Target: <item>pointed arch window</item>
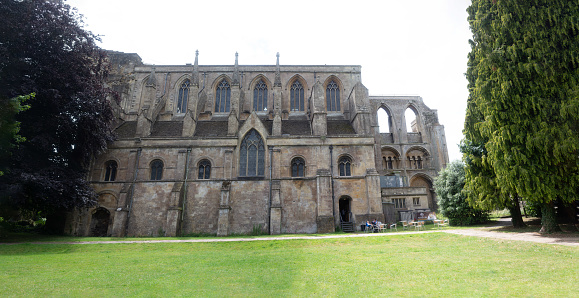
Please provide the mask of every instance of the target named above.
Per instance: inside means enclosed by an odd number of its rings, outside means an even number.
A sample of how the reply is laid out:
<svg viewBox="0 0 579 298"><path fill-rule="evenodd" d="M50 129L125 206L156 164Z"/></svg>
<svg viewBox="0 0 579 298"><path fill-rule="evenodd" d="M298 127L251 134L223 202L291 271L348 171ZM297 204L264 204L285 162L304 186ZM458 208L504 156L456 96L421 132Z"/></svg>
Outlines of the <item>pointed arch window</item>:
<svg viewBox="0 0 579 298"><path fill-rule="evenodd" d="M301 83L297 80L291 85L290 92L290 107L291 111L304 111L304 89Z"/></svg>
<svg viewBox="0 0 579 298"><path fill-rule="evenodd" d="M347 156L343 156L345 157L342 157L338 160L339 176L351 176L351 158Z"/></svg>
<svg viewBox="0 0 579 298"><path fill-rule="evenodd" d="M267 110L267 94L268 90L267 85L262 81L264 80L260 80L255 86L254 88L254 92L253 107L254 111L262 111Z"/></svg>
<svg viewBox="0 0 579 298"><path fill-rule="evenodd" d="M116 180L117 168L118 166L116 161L112 160L105 162L105 174L104 181L114 181Z"/></svg>
<svg viewBox="0 0 579 298"><path fill-rule="evenodd" d="M263 177L265 170L265 148L263 140L256 130L251 130L245 137L242 142L240 148L240 167L239 175L242 177Z"/></svg>
<svg viewBox="0 0 579 298"><path fill-rule="evenodd" d="M330 111L340 111L340 91L338 86L334 80L333 80L327 85L326 90L327 110Z"/></svg>
<svg viewBox="0 0 579 298"><path fill-rule="evenodd" d="M231 90L230 86L227 81L224 78L218 85L216 90L215 103L215 112L229 112L230 110L230 104Z"/></svg>
<svg viewBox="0 0 579 298"><path fill-rule="evenodd" d="M211 163L209 160L203 159L205 160L201 160L198 165L198 179L210 179L211 167Z"/></svg>
<svg viewBox="0 0 579 298"><path fill-rule="evenodd" d="M177 105L177 113L185 113L187 110L188 98L190 85L190 81L191 80L187 79L182 84L179 90L178 100Z"/></svg>
<svg viewBox="0 0 579 298"><path fill-rule="evenodd" d="M291 163L291 171L292 177L304 177L305 175L305 162L303 158L297 157L293 159Z"/></svg>
<svg viewBox="0 0 579 298"><path fill-rule="evenodd" d="M163 167L164 165L162 161L157 159L152 161L150 167L151 168L150 173L150 180L160 180L162 179L163 171Z"/></svg>

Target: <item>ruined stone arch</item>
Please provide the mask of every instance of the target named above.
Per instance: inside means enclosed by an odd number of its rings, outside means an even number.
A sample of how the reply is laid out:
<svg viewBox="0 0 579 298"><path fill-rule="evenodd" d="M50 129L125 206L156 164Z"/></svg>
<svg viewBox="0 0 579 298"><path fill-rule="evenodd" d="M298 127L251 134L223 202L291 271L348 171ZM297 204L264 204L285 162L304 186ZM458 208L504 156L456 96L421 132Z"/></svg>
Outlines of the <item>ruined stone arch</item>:
<svg viewBox="0 0 579 298"><path fill-rule="evenodd" d="M410 187L424 187L426 190L428 204L428 208L433 211L437 210L436 196L434 191L433 184L433 178L423 173L418 173L410 177L409 181Z"/></svg>
<svg viewBox="0 0 579 298"><path fill-rule="evenodd" d="M427 149L421 146L412 146L407 150L405 155L406 161L406 167L409 169L423 169L428 168L430 159L430 154Z"/></svg>
<svg viewBox="0 0 579 298"><path fill-rule="evenodd" d="M400 152L396 149L394 147L388 146L382 146L381 149L381 155L382 169L385 170L392 170L401 168Z"/></svg>
<svg viewBox="0 0 579 298"><path fill-rule="evenodd" d="M392 111L386 104L382 103L377 107L375 112L374 113L376 116L376 123L374 123L380 127L380 133L394 133L396 130L396 126L394 122L394 119ZM388 127L387 131L383 131L380 119L380 110L383 110L386 114L387 119L386 119Z"/></svg>
<svg viewBox="0 0 579 298"><path fill-rule="evenodd" d="M423 129L421 116L418 108L413 103L409 103L404 110L404 118L406 122L403 126L406 126L406 131L410 133L422 133ZM411 123L409 128L409 119L407 119L407 113L408 109L414 113L415 119L415 123L414 127Z"/></svg>

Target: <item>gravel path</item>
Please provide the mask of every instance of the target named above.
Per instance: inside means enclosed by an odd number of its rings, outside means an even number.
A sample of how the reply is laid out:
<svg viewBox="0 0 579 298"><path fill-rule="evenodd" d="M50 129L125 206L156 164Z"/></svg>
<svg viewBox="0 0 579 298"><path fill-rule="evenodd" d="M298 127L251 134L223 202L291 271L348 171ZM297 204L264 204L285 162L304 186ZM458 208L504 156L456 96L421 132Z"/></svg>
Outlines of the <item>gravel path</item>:
<svg viewBox="0 0 579 298"><path fill-rule="evenodd" d="M545 235L535 232L501 232L491 231L486 228L475 228L471 229L449 229L412 232L382 233L356 234L327 235L307 236L267 237L245 238L222 238L200 239L166 240L161 239L157 240L141 240L119 241L97 241L75 242L32 242L32 244L119 244L142 243L187 243L210 242L225 242L248 241L288 240L299 239L322 239L335 238L358 237L385 237L399 235L442 232L447 233L468 236L481 237L513 241L522 241L579 247L579 235L575 234L551 234ZM502 219L493 227L510 225L510 219ZM1 245L20 244L18 243L0 243Z"/></svg>

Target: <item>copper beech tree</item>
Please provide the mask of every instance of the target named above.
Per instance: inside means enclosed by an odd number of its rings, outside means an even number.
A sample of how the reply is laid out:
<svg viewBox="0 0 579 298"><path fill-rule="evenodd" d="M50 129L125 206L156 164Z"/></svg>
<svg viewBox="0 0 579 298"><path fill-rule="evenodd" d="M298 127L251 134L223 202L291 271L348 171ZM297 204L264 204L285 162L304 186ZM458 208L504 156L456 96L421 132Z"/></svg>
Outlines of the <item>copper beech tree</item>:
<svg viewBox="0 0 579 298"><path fill-rule="evenodd" d="M61 1L27 0L0 0L0 98L5 99L36 93L24 103L31 107L17 114L16 121L20 122L20 136L26 140L13 147L7 167L9 170L0 177L0 210L31 211L49 216L77 207L89 205L95 202L96 195L85 179L87 166L94 155L106 148L107 142L113 140L111 125L113 115L108 98L113 94L103 84L108 72L104 51L95 44L96 36L82 28L81 16Z"/></svg>

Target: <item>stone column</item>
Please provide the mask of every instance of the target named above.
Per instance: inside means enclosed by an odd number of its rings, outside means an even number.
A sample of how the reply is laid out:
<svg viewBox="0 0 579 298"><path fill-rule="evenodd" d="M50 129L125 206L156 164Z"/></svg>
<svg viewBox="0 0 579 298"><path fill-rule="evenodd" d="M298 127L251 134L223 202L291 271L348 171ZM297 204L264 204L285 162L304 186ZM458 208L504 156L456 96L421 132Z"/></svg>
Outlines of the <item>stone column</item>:
<svg viewBox="0 0 579 298"><path fill-rule="evenodd" d="M129 209L127 207L129 203L129 195L132 191L133 186L132 183L125 183L122 188L120 194L117 207L115 213L111 235L113 237L122 237L126 236L125 233L127 224L128 214Z"/></svg>
<svg viewBox="0 0 579 298"><path fill-rule="evenodd" d="M380 180L378 172L374 169L367 169L366 172L365 182L366 186L366 192L368 204L368 212L371 217L375 217L381 221L383 221L383 217L381 195Z"/></svg>
<svg viewBox="0 0 579 298"><path fill-rule="evenodd" d="M170 202L167 214L165 229L165 236L172 237L176 236L179 229L180 218L182 213L182 207L183 191L183 183L179 182L174 184L170 197Z"/></svg>
<svg viewBox="0 0 579 298"><path fill-rule="evenodd" d="M218 221L218 227L217 236L227 236L229 231L230 216L229 215L231 208L229 204L229 200L231 181L225 181L222 185L221 192L219 212Z"/></svg>
<svg viewBox="0 0 579 298"><path fill-rule="evenodd" d="M272 183L272 193L270 215L270 234L274 235L281 234L281 217L282 213L281 196L281 185L280 180L273 180Z"/></svg>
<svg viewBox="0 0 579 298"><path fill-rule="evenodd" d="M318 233L329 233L335 231L333 213L333 208L331 188L331 172L327 169L319 169L316 174L317 192L317 223Z"/></svg>

